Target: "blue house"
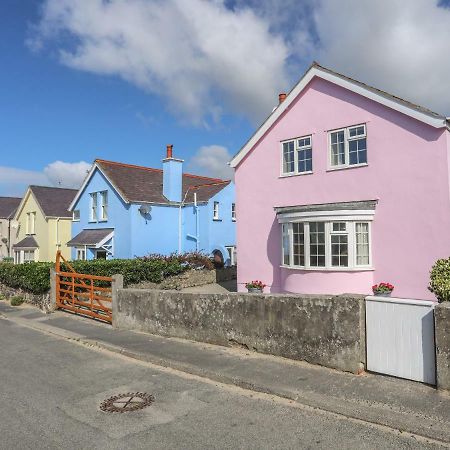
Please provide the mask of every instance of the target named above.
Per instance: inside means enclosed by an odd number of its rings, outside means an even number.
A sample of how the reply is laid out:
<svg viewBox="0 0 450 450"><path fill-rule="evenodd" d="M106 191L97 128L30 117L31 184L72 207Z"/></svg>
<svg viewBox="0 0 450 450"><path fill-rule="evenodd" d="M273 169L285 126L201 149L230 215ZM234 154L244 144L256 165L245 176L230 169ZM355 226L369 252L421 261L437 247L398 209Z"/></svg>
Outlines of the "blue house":
<svg viewBox="0 0 450 450"><path fill-rule="evenodd" d="M97 159L69 208L73 215L72 238L68 243L72 250L72 259L95 259L128 258L146 255L151 253L168 254L175 252L201 251L228 265L236 264L236 243L235 187L232 181L183 173L183 160L172 157L173 148L168 144L162 170Z"/></svg>

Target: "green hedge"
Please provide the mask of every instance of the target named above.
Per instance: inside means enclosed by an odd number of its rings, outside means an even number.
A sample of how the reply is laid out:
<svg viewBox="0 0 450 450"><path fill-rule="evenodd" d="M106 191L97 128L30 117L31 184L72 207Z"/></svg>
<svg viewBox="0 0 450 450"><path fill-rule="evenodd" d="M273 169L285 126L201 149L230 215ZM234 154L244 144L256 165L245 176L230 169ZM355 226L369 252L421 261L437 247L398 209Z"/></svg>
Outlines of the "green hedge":
<svg viewBox="0 0 450 450"><path fill-rule="evenodd" d="M141 282L150 282L159 283L166 277L178 274L190 268L190 265L183 263L177 258L172 258L148 257L145 259L124 259L81 261L74 261L70 263L77 272L87 274L110 277L115 274L122 274L124 278L124 286ZM38 262L17 265L13 265L9 263L0 263L0 282L8 286L15 288L21 288L35 294L41 294L47 292L50 288L50 269L55 265L52 263ZM61 270L68 270L63 265Z"/></svg>
<svg viewBox="0 0 450 450"><path fill-rule="evenodd" d="M430 279L429 290L435 294L439 302L450 301L450 258L446 259L441 259L436 262L432 268L430 275Z"/></svg>

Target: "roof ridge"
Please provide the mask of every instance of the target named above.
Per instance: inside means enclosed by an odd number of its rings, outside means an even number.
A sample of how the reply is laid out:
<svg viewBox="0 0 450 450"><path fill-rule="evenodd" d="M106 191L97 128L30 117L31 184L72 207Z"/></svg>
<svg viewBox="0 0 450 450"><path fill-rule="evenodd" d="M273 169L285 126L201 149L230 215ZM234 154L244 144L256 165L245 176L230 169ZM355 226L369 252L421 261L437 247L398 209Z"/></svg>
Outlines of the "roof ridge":
<svg viewBox="0 0 450 450"><path fill-rule="evenodd" d="M4 196L0 196L0 199L16 199L20 200L23 198L21 197Z"/></svg>
<svg viewBox="0 0 450 450"><path fill-rule="evenodd" d="M162 172L162 169L158 169L139 165L124 163L114 161L99 159L95 159L94 163L104 163L111 164L119 166L133 168L142 169L150 171Z"/></svg>
<svg viewBox="0 0 450 450"><path fill-rule="evenodd" d="M57 189L65 190L78 191L78 189L74 188L68 188L52 186L34 185L29 185L29 188L33 188L35 187L40 188Z"/></svg>
<svg viewBox="0 0 450 450"><path fill-rule="evenodd" d="M208 183L197 185L193 185L188 187L188 191L190 189L200 188L199 187L211 186L215 186L223 184L227 184L231 182L231 180L222 180L222 181L214 183Z"/></svg>
<svg viewBox="0 0 450 450"><path fill-rule="evenodd" d="M124 163L113 161L101 159L95 159L94 163L102 163L111 164L119 166L140 169L158 172L163 172L163 170L150 167L132 164ZM197 178L219 182L228 181L222 179L199 175L188 173L183 173L183 176L194 178Z"/></svg>

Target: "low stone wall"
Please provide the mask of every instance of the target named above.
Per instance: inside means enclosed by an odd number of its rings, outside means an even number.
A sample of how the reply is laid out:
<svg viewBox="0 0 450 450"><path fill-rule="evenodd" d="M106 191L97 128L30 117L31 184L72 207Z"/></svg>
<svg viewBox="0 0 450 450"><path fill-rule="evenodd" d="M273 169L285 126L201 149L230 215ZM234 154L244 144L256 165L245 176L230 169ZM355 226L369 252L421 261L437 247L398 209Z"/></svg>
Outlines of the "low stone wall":
<svg viewBox="0 0 450 450"><path fill-rule="evenodd" d="M0 283L0 293L8 300L15 296L19 296L24 298L26 302L32 304L45 311L51 310L51 298L50 291L44 294L39 295L28 292L18 288L13 288Z"/></svg>
<svg viewBox="0 0 450 450"><path fill-rule="evenodd" d="M435 311L435 329L436 351L437 386L440 389L445 389L450 391L450 302L442 303L436 306Z"/></svg>
<svg viewBox="0 0 450 450"><path fill-rule="evenodd" d="M143 331L168 336L178 337L227 346L238 345L257 351L299 360L356 373L365 366L365 304L363 296L347 295L336 296L288 295L259 295L238 293L222 294L194 294L153 290L124 289L117 291L117 297L113 305L113 325L118 328Z"/></svg>

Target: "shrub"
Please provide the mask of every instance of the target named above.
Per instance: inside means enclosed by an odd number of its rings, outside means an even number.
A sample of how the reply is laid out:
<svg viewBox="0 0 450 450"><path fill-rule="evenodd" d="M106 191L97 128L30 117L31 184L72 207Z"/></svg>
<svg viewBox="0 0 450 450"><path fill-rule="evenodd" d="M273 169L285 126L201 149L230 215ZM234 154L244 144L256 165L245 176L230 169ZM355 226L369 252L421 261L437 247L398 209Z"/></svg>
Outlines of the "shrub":
<svg viewBox="0 0 450 450"><path fill-rule="evenodd" d="M430 275L430 279L429 290L435 294L439 302L450 301L450 258L446 259L441 259L436 262L433 266Z"/></svg>
<svg viewBox="0 0 450 450"><path fill-rule="evenodd" d="M135 284L142 282L161 283L164 278L181 273L189 268L190 264L185 264L179 258L154 255L144 258L82 261L69 262L76 272L93 275L110 277L115 274L122 274L124 278L124 285ZM25 264L14 265L7 263L0 263L0 282L14 288L20 288L35 294L43 294L50 290L50 269L54 267L54 263L44 262L34 262ZM62 264L61 271L69 271L68 267ZM96 285L100 286L106 284L98 281Z"/></svg>
<svg viewBox="0 0 450 450"><path fill-rule="evenodd" d="M4 257L2 261L3 262L13 263L14 262L14 258L12 257Z"/></svg>
<svg viewBox="0 0 450 450"><path fill-rule="evenodd" d="M0 293L0 300L5 300L6 298L6 296L2 293Z"/></svg>
<svg viewBox="0 0 450 450"><path fill-rule="evenodd" d="M18 306L24 303L25 299L23 297L19 296L15 296L13 297L12 297L10 302L11 306Z"/></svg>
<svg viewBox="0 0 450 450"><path fill-rule="evenodd" d="M143 261L154 260L163 260L170 264L178 263L190 269L201 269L214 270L214 264L212 260L208 255L201 252L187 252L182 254L174 253L169 255L151 254L143 257L137 258Z"/></svg>

